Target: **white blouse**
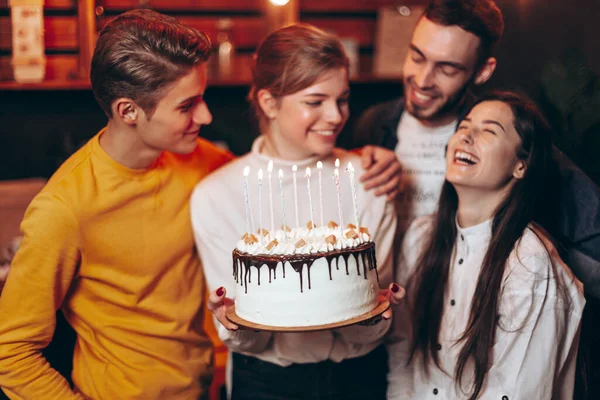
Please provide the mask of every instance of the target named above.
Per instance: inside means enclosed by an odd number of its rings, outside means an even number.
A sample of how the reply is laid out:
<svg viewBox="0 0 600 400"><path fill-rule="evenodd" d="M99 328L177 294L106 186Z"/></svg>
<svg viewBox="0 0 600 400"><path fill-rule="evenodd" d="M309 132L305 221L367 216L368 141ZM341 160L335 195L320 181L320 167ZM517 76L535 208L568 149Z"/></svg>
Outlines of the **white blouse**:
<svg viewBox="0 0 600 400"><path fill-rule="evenodd" d="M558 256L555 249L539 230L529 226L509 256L503 280L499 309L500 321L490 359L491 364L478 399L515 400L572 399L580 323L585 302L582 285ZM418 352L410 365L406 366L410 349L411 324L404 304L394 311L394 320L388 343L390 369L389 376L388 399L459 399L468 398L454 383L455 368L462 345L456 343L468 325L472 300L485 254L490 240L492 219L465 229L457 225L458 232L450 268L439 338L438 355L443 372L431 361L428 376L423 367L422 355ZM404 286L415 269L417 260L433 226L433 216L416 219L405 236L396 281ZM560 290L555 279L550 256L566 287L567 296ZM470 377L472 370L468 363L463 376Z"/></svg>
<svg viewBox="0 0 600 400"><path fill-rule="evenodd" d="M266 170L270 158L260 152L264 141L262 136L255 140L251 152L219 169L200 182L193 192L190 205L192 225L209 290L213 291L222 285L226 288L228 297L235 297L235 283L232 273L232 250L245 231L245 206L242 180L244 166L250 166L252 177L249 181L249 194L251 207L255 212L254 221L258 226L258 198L256 184L256 174L259 168ZM284 333L256 332L248 330L229 331L217 322L216 327L220 338L231 351L242 353L282 366L288 366L294 363L313 363L329 360L336 362L366 355L382 343L392 321L382 321L374 326L354 325L334 330L298 333ZM385 288L391 283L393 276L393 246L396 223L396 215L392 203L387 203L385 197L375 197L372 191L365 191L363 185L357 182L363 172L358 155L334 148L333 153L323 159L322 181L324 216L325 225L329 220L338 220L338 204L336 198L336 188L333 182L334 161L337 157L344 167L351 160L356 171L357 204L359 208L360 225L368 227L374 238L377 248L376 252L380 286ZM292 165L298 164L297 185L299 201L299 219L303 224L310 219L304 173L306 167L314 167L319 157L292 162L274 158L273 183L275 226L282 225L280 209L279 184L277 173L280 168L284 170L283 186L285 191L286 225L295 226ZM345 223L353 222L351 185L344 174L340 187ZM263 213L263 226L270 230L270 217L267 186L264 182ZM315 219L320 225L317 181L315 176L313 192Z"/></svg>

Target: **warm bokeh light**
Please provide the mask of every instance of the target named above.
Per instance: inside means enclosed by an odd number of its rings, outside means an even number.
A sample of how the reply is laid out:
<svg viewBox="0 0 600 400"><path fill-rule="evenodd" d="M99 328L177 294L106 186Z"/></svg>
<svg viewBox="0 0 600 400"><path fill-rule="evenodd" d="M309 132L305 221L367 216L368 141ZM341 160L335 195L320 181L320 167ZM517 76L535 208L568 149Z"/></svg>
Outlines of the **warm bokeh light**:
<svg viewBox="0 0 600 400"><path fill-rule="evenodd" d="M271 4L275 5L276 6L282 6L286 5L289 1L290 0L269 0Z"/></svg>

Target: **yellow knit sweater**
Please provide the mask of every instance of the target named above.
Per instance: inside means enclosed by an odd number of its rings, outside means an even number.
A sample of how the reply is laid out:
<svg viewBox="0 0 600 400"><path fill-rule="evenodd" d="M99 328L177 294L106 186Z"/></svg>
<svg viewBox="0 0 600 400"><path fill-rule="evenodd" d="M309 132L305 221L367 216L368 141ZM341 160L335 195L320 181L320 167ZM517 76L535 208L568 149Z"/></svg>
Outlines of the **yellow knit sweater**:
<svg viewBox="0 0 600 400"><path fill-rule="evenodd" d="M48 184L29 206L21 226L24 238L12 264L8 280L0 299L0 384L11 398L24 399L196 399L208 389L212 371L212 346L202 327L205 285L192 234L188 204L191 192L197 182L209 173L231 159L231 155L200 139L195 153L183 156L164 152L151 168L144 170L129 169L112 160L99 145L100 132L60 167ZM55 313L60 307L77 334L73 374L75 390L45 361L40 352L51 340L55 325Z"/></svg>

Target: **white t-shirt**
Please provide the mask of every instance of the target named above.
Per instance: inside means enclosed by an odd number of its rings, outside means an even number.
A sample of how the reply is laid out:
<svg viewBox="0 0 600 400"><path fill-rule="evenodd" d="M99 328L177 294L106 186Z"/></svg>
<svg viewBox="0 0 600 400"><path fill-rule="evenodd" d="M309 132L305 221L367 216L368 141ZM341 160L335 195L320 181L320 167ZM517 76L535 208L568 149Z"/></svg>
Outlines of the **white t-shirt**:
<svg viewBox="0 0 600 400"><path fill-rule="evenodd" d="M445 175L445 149L449 139L455 131L456 120L442 127L432 128L425 126L417 119L409 113L404 111L397 128L398 143L395 150L402 166L402 189L398 199L399 203L398 214L401 232L406 231L412 220L418 217L435 213Z"/></svg>

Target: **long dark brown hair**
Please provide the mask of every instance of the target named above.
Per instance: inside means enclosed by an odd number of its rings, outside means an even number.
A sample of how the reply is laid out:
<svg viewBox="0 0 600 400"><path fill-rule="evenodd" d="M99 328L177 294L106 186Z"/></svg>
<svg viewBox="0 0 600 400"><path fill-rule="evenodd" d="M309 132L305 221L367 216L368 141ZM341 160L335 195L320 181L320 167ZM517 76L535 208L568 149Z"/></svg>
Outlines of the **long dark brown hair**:
<svg viewBox="0 0 600 400"><path fill-rule="evenodd" d="M512 109L515 129L522 141L516 156L527 164L524 176L515 182L511 190L495 212L492 223L492 234L473 296L468 324L459 341L463 345L458 357L454 378L457 386L464 390L463 382L470 382L469 399L474 400L479 395L489 368L489 358L498 325L498 308L506 262L533 217L546 181L545 176L551 157L551 137L549 125L532 101L521 95L510 92L493 92L478 100L471 108L484 101L501 101ZM413 337L411 361L418 350L422 355L425 368L431 359L440 368L437 349L451 259L457 233L455 220L458 206L458 197L454 186L445 180L441 193L438 210L429 241L420 256L414 278L410 285L415 294L413 307ZM469 360L473 365L473 377L462 377Z"/></svg>

